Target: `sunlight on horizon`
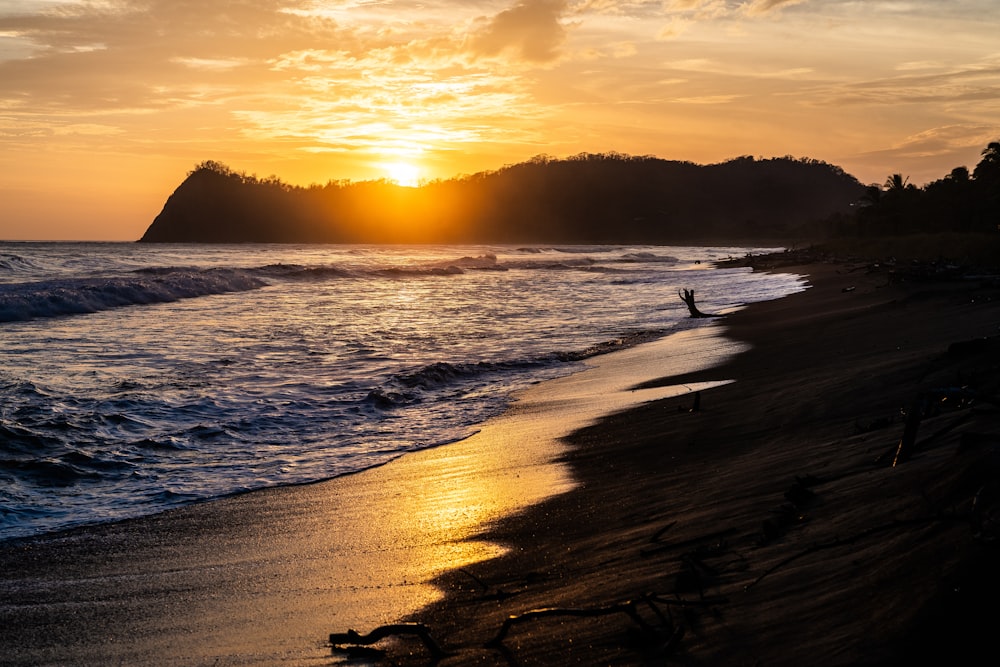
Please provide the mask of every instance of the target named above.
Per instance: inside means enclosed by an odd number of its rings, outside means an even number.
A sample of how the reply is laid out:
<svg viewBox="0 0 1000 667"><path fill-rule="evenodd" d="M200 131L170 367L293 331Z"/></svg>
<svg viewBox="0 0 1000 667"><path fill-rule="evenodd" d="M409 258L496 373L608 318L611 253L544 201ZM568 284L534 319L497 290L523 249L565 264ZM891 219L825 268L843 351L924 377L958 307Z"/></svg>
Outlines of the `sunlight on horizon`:
<svg viewBox="0 0 1000 667"><path fill-rule="evenodd" d="M410 163L402 162L385 163L381 166L387 174L390 181L400 186L407 187L418 187L420 184L420 168Z"/></svg>

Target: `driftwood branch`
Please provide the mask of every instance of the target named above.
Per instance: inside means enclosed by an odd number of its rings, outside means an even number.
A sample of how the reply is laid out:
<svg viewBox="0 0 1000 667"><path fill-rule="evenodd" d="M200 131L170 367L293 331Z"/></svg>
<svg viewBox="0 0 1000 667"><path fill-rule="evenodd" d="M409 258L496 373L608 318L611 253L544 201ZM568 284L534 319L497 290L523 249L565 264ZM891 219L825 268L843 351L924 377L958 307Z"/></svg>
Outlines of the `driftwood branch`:
<svg viewBox="0 0 1000 667"><path fill-rule="evenodd" d="M693 289L687 289L683 289L683 294L679 289L678 294L679 298L686 304L689 310L690 317L695 318L706 318L721 317L721 315L715 314L707 314L699 310L696 305L695 298L695 293Z"/></svg>
<svg viewBox="0 0 1000 667"><path fill-rule="evenodd" d="M389 637L398 636L416 636L421 639L433 658L437 660L451 655L436 642L425 625L418 623L400 623L379 626L367 634L363 635L354 630L349 630L345 633L331 633L328 640L332 646L345 645L365 646L371 645Z"/></svg>
<svg viewBox="0 0 1000 667"><path fill-rule="evenodd" d="M497 647L502 643L513 626L540 618L564 616L592 618L616 614L625 614L634 622L646 631L649 626L639 615L636 609L636 603L632 601L625 602L605 607L585 608L546 608L533 610L517 615L509 616L503 623L496 636L485 644L489 647Z"/></svg>
<svg viewBox="0 0 1000 667"><path fill-rule="evenodd" d="M651 607L665 627L657 629L662 633L671 635L659 650L672 650L683 636L683 626L676 627L658 610L657 605L684 607L704 607L727 603L729 599L722 597L706 598L696 601L665 597L652 592L639 598L603 607L583 608L545 608L528 611L521 614L509 616L503 623L496 636L484 645L488 647L500 648L504 640L515 625L541 618L560 617L576 617L593 618L618 614L627 615L644 633L653 634L655 629L639 615L637 608L640 603Z"/></svg>
<svg viewBox="0 0 1000 667"><path fill-rule="evenodd" d="M647 593L636 599L603 607L585 608L541 608L510 616L504 621L497 634L483 646L498 650L513 663L513 656L503 642L514 626L536 619L554 617L578 617L593 618L623 613L638 627L645 637L656 641L655 651L657 655L668 655L674 651L682 639L685 631L683 625L675 625L659 606L688 608L713 606L730 602L726 597L714 597L693 601L663 596L657 593ZM421 639L435 661L455 655L441 648L425 625L418 623L400 623L380 626L363 635L354 630L329 635L329 641L334 651L339 646L368 646L390 637L415 636ZM645 621L637 610L640 604L648 606L659 620L659 623Z"/></svg>

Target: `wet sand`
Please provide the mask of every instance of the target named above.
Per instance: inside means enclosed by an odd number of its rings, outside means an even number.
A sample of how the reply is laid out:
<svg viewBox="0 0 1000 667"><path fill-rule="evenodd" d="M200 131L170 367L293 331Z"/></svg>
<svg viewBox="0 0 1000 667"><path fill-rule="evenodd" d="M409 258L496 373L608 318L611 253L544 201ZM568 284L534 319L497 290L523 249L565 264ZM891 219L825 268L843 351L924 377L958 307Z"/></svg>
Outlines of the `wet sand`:
<svg viewBox="0 0 1000 667"><path fill-rule="evenodd" d="M467 441L404 457L379 469L325 483L250 493L141 519L0 546L0 647L4 664L319 665L340 662L325 641L330 632L366 631L407 614L423 622L452 655L440 664L616 664L793 665L900 664L918 656L960 661L988 633L967 610L996 595L996 578L980 562L997 556L970 522L972 496L1000 474L997 408L986 399L927 411L912 459L894 469L886 463L904 430L900 410L929 388L969 385L995 397L1000 357L995 340L949 355L949 343L998 334L1000 290L974 282L887 285L887 274L857 264L820 264L779 269L811 275L811 290L750 307L693 334L601 359L595 372L540 385L506 415ZM484 646L508 615L546 607L606 608L651 593L675 601L640 611L652 629L641 633L627 615L543 618L515 626L499 648ZM381 644L392 662L428 663L421 644L406 640ZM713 355L733 352L727 339L751 346L722 365L703 370ZM703 388L698 412L686 387ZM619 412L594 424L592 413Z"/></svg>
<svg viewBox="0 0 1000 667"><path fill-rule="evenodd" d="M418 616L453 654L440 664L568 664L807 665L974 664L981 649L992 653L992 608L1000 588L995 542L1000 492L1000 422L996 398L1000 389L1000 286L994 281L927 281L890 284L885 268L840 262L781 268L810 275L813 287L805 292L754 306L724 319L727 335L752 347L722 368L663 380L669 382L732 378L737 382L704 392L698 412L690 412L691 397L660 401L611 417L574 435L565 458L580 486L496 527L486 537L511 546L511 553L441 579L448 596ZM654 593L656 606L636 605L645 629L623 612L593 618L565 615L532 618L512 627L500 646L486 647L507 617L545 608L607 610ZM916 398L929 395L911 459L892 468L891 463ZM424 655L420 645L407 639L390 648L394 660ZM937 390L965 386L977 394L975 400L942 400ZM952 342L980 341L948 352Z"/></svg>

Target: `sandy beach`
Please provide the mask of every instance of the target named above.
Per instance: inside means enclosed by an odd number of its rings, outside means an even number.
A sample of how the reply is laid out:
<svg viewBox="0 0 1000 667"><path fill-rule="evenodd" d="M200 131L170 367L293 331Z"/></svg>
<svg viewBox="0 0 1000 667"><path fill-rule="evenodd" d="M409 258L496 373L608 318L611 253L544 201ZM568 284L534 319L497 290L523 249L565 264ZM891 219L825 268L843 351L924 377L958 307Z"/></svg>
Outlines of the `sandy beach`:
<svg viewBox="0 0 1000 667"><path fill-rule="evenodd" d="M318 665L344 661L326 642L330 632L367 631L405 616L423 623L450 655L439 664L635 664L790 665L893 664L933 654L957 663L989 635L973 610L996 591L996 577L981 562L995 556L987 495L1000 476L996 339L949 348L950 344L997 335L1000 288L985 281L894 282L883 267L815 260L805 265L755 267L810 275L810 290L728 315L707 328L598 362L594 371L543 385L467 441L403 457L380 468L329 482L249 493L140 519L0 545L0 650L5 664ZM593 617L556 614L517 623L499 645L487 646L508 616L545 608L615 612ZM388 661L422 664L431 660L419 641L384 641ZM922 416L911 456L891 466L909 411L919 404ZM621 609L634 604L641 623ZM594 414L616 413L595 423Z"/></svg>
<svg viewBox="0 0 1000 667"><path fill-rule="evenodd" d="M812 289L780 300L756 305L724 319L726 334L752 347L721 368L664 382L730 377L737 382L703 393L699 411L690 413L691 397L653 403L615 416L574 435L567 459L579 484L578 491L555 498L496 528L488 537L512 546L510 554L443 579L448 597L419 616L455 654L441 664L535 664L849 665L926 663L969 664L991 637L989 607L997 592L998 574L984 564L996 559L993 495L1000 475L1000 424L996 407L1000 289L990 281L891 280L887 267L815 260L805 266L757 265L809 274ZM612 611L606 616L540 615L512 626L500 644L486 648L508 616L546 608ZM911 457L891 466L907 420L919 397L925 397ZM632 600L645 628L618 608ZM408 643L402 647L419 655L422 647Z"/></svg>

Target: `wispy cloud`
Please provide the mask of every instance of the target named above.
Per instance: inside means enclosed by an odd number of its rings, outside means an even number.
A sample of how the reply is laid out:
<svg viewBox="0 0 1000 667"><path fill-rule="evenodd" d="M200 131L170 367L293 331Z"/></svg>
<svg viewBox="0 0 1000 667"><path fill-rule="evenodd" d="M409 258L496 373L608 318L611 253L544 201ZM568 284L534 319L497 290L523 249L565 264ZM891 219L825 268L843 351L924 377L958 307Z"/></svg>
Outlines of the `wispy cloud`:
<svg viewBox="0 0 1000 667"><path fill-rule="evenodd" d="M790 6L801 4L809 0L752 0L743 6L745 13L750 16L758 16L780 10Z"/></svg>
<svg viewBox="0 0 1000 667"><path fill-rule="evenodd" d="M674 98L672 101L683 104L710 105L729 104L739 99L742 95L705 95L707 96L683 97Z"/></svg>
<svg viewBox="0 0 1000 667"><path fill-rule="evenodd" d="M897 158L924 158L955 154L961 151L966 153L969 149L980 150L991 141L996 140L997 132L1000 128L999 124L972 124L948 125L931 128L915 134L904 137L886 149L865 154L870 156L879 155Z"/></svg>
<svg viewBox="0 0 1000 667"><path fill-rule="evenodd" d="M292 96L280 91L255 97L252 104L233 111L237 118L249 122L246 132L259 138L294 138L309 149L340 150L370 148L376 151L413 154L457 148L461 144L505 139L516 140L523 130L517 128L538 115L527 106L527 93L516 74L503 75L454 58L418 57L415 53L429 49L384 48L359 56L340 51L290 52L271 62L275 69L300 73L286 84L296 91ZM497 109L521 109L508 123L498 118Z"/></svg>
<svg viewBox="0 0 1000 667"><path fill-rule="evenodd" d="M903 74L873 79L834 84L823 90L816 90L814 97L816 105L856 105L877 104L883 106L898 104L922 104L977 101L994 101L1000 110L1000 64L987 61L927 74L911 74L912 67L900 68Z"/></svg>
<svg viewBox="0 0 1000 667"><path fill-rule="evenodd" d="M859 163L866 165L875 173L885 176L894 173L899 173L910 178L911 182L924 182L944 177L952 168L962 166L972 169L978 163L982 149L991 141L996 141L1000 133L1000 123L989 124L969 123L945 125L929 128L894 141L888 146L875 150L861 152L856 158Z"/></svg>
<svg viewBox="0 0 1000 667"><path fill-rule="evenodd" d="M136 111L163 112L203 107L220 108L240 125L243 136L257 141L282 140L304 150L429 150L480 141L515 141L531 134L530 127L541 111L531 107L523 67L554 61L567 35L561 19L567 3L553 0L525 0L486 16L463 5L464 22L428 24L436 15L420 14L420 21L402 20L374 27L370 22L349 22L360 14L425 10L429 4L441 12L457 3L264 1L252 2L123 1L68 4L36 14L0 16L0 30L32 46L0 64L0 109L21 110L8 120L5 136L26 136L35 125L67 129L82 115L98 115L106 128L125 128ZM11 129L21 123L24 133Z"/></svg>

